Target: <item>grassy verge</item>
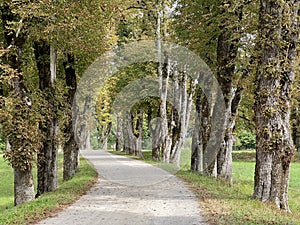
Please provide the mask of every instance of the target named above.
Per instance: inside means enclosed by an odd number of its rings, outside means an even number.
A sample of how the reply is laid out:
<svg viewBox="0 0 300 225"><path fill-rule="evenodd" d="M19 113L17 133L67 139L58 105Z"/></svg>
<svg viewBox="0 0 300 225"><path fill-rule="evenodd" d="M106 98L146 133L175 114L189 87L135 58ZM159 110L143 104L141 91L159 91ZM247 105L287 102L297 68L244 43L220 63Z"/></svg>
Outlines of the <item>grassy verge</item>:
<svg viewBox="0 0 300 225"><path fill-rule="evenodd" d="M16 224L20 225L33 223L49 216L67 206L76 200L90 189L97 180L97 174L92 166L83 158L81 158L79 172L69 181L62 183L62 158L60 155L59 166L59 180L60 186L56 191L42 195L41 197L31 202L15 207L13 205L13 193L12 170L3 160L0 155L0 172L1 176L0 189L0 225L8 225Z"/></svg>
<svg viewBox="0 0 300 225"><path fill-rule="evenodd" d="M200 200L200 204L204 215L211 224L250 224L262 224L260 225L272 224L285 225L283 224L295 225L300 224L300 175L299 177L300 166L298 156L294 161L291 168L291 174L289 194L289 199L290 207L293 213L289 214L280 211L275 207L267 203L264 203L251 199L253 192L253 185L255 152L251 151L241 151L233 153L233 182L231 185L211 178L200 176L189 171L189 165L186 164L187 159L190 155L189 151L183 151L182 158L182 169L176 173L176 175L187 182L191 188L196 193ZM149 163L160 166L160 164L151 160L151 151L143 151L143 160ZM120 155L125 153L116 153Z"/></svg>

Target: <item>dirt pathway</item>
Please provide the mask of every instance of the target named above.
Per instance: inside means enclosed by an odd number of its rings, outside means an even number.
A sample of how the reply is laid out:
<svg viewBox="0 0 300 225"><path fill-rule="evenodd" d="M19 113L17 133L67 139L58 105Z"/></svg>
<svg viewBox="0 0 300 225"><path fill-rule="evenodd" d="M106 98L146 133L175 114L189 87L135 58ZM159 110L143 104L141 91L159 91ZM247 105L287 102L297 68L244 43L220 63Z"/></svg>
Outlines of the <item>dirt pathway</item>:
<svg viewBox="0 0 300 225"><path fill-rule="evenodd" d="M163 170L143 162L120 156L114 155L101 151L82 151L81 154L92 163L99 173L99 181L88 193L75 203L55 216L42 221L37 224L56 225L193 225L206 224L204 220L200 215L200 211L197 199L193 193L179 179Z"/></svg>

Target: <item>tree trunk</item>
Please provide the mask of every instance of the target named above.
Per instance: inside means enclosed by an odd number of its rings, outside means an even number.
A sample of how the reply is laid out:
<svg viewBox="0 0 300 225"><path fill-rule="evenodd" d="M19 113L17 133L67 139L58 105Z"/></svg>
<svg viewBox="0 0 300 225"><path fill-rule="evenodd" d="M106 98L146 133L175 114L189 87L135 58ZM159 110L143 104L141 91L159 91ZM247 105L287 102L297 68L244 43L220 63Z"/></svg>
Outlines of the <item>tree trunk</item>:
<svg viewBox="0 0 300 225"><path fill-rule="evenodd" d="M117 124L116 139L116 151L121 151L122 149L122 141L123 137L122 126L122 122L120 117L118 115L117 120Z"/></svg>
<svg viewBox="0 0 300 225"><path fill-rule="evenodd" d="M238 55L238 41L239 41L237 32L238 30L238 25L234 25L230 24L234 18L225 19L220 27L222 31L218 38L217 55L217 59L218 73L217 71L218 81L224 96L226 110L225 113L225 122L222 128L220 128L224 130L224 137L217 158L217 173L218 177L224 180L231 182L232 176L232 158L233 136L233 131L235 123L236 116L232 110L233 106L232 106L235 96L234 84L235 72L235 62ZM237 111L240 101L236 101L237 105L235 107ZM240 9L235 9L236 14L238 14ZM227 14L227 10L223 12ZM237 17L234 19L242 19Z"/></svg>
<svg viewBox="0 0 300 225"><path fill-rule="evenodd" d="M49 111L45 112L46 120L40 127L41 130L44 135L43 146L38 153L38 164L37 168L38 172L38 180L37 197L46 192L50 192L56 189L58 185L57 174L58 141L57 140L58 128L58 124L57 113L55 107L55 93L54 82L57 76L53 72L53 62L50 60L53 59L53 52L49 44L42 40L34 43L34 51L38 70L39 74L39 86L40 90L44 92L48 106Z"/></svg>
<svg viewBox="0 0 300 225"><path fill-rule="evenodd" d="M128 154L132 155L134 154L134 150L136 147L136 138L133 131L133 118L132 113L128 112L126 112L126 118L124 118L124 127L123 125L124 132L123 130L124 138L124 151Z"/></svg>
<svg viewBox="0 0 300 225"><path fill-rule="evenodd" d="M160 141L160 136L161 138L160 132L161 128L160 130L161 123L158 120L158 118L154 119L153 116L154 115L153 110L150 105L149 107L148 105L148 119L147 117L148 122L148 126L150 131L152 142L152 159L155 161L159 161L161 160L160 149L160 145L159 147ZM159 115L159 112L158 113Z"/></svg>
<svg viewBox="0 0 300 225"><path fill-rule="evenodd" d="M167 108L167 104L168 84L170 72L170 61L166 50L163 45L162 40L161 30L163 24L163 38L165 41L166 35L166 25L164 19L164 6L161 2L157 2L157 5L159 8L162 7L162 10L158 10L157 15L156 39L158 55L158 71L159 83L160 105L161 130L160 133L162 142L161 143L162 158L162 162L166 163L170 163L170 155L172 143L172 139L170 136L168 129ZM161 58L164 57L164 60Z"/></svg>
<svg viewBox="0 0 300 225"><path fill-rule="evenodd" d="M24 45L26 41L26 35L23 34L20 29L15 33L11 30L7 29L10 25L16 19L14 14L11 11L8 3L2 3L1 8L1 13L2 30L4 33L4 38L3 42L4 46L8 47L13 45L16 47L16 51L12 51L11 53L8 53L7 63L14 71L13 77L10 83L12 91L16 93L19 98L22 99L22 104L29 106L32 104L31 100L28 96L26 87L23 80L21 64L22 64L22 53ZM32 171L32 166L33 162L21 162L25 164L25 170L24 166L19 163L13 163L14 175L14 205L24 204L22 203L28 202L34 199L34 185ZM15 143L20 143L20 141L15 142L13 141L11 146L7 137L7 142L6 149L10 151L14 151L16 149L22 149L23 145L27 140L20 134L15 134L24 138L21 142L21 146ZM29 118L25 109L22 114L23 119ZM1 84L1 91L0 95L4 95L3 90ZM20 118L13 118L13 120L20 120ZM18 157L17 155L14 157Z"/></svg>
<svg viewBox="0 0 300 225"><path fill-rule="evenodd" d="M107 151L108 145L108 140L112 127L112 122L109 122L106 127L102 127L102 149L103 151Z"/></svg>
<svg viewBox="0 0 300 225"><path fill-rule="evenodd" d="M90 96L86 96L85 99L83 110L82 112L79 112L79 107L73 105L73 108L76 107L76 118L73 118L74 121L75 119L75 129L76 139L80 150L86 150L91 149L90 142L90 135L87 122L88 120L88 115L90 107L91 99L91 97Z"/></svg>
<svg viewBox="0 0 300 225"><path fill-rule="evenodd" d="M262 0L260 10L260 25L258 30L259 36L258 48L259 50L257 77L258 84L257 85L255 109L257 138L254 193L253 197L262 201L269 201L275 203L277 207L285 211L289 212L288 199L288 191L290 167L291 160L295 150L292 141L290 125L291 97L291 93L292 83L294 79L294 69L296 65L297 50L299 30L299 23L297 19L299 7L299 1L282 1L272 0L270 1Z"/></svg>
<svg viewBox="0 0 300 225"><path fill-rule="evenodd" d="M295 139L295 146L298 152L300 152L300 133L299 128L298 128Z"/></svg>
<svg viewBox="0 0 300 225"><path fill-rule="evenodd" d="M14 170L14 194L15 192L14 204L15 206L21 204L28 202L34 199L34 185L33 180L32 169L31 167L24 171L19 168L15 167Z"/></svg>
<svg viewBox="0 0 300 225"><path fill-rule="evenodd" d="M195 123L195 127L194 127L192 139L191 154L191 165L190 170L194 172L202 172L203 170L203 145L200 131L200 127L199 118L198 120L199 115L200 114L196 113Z"/></svg>
<svg viewBox="0 0 300 225"><path fill-rule="evenodd" d="M230 100L230 106L227 110L228 115L227 113L226 119L227 117L226 126L224 140L223 140L217 159L217 171L218 177L219 177L224 180L231 182L232 180L232 159L233 139L234 141L233 133L235 126L236 116L237 118L238 112L238 108L240 104L242 97L243 88L241 84L237 89L232 95L232 100Z"/></svg>
<svg viewBox="0 0 300 225"><path fill-rule="evenodd" d="M70 179L74 176L78 169L79 147L75 139L75 135L73 127L72 112L72 107L75 94L77 86L76 75L75 69L73 68L74 60L74 56L67 54L67 60L64 64L64 68L66 77L66 84L69 88L67 97L68 105L68 109L69 115L65 125L64 134L66 141L63 146L63 152L64 156L63 165L63 180L65 181Z"/></svg>
<svg viewBox="0 0 300 225"><path fill-rule="evenodd" d="M142 145L143 129L143 120L144 122L143 110L138 110L137 120L136 127L137 132L138 130L138 135L136 137L136 146L134 154L135 156L142 157Z"/></svg>
<svg viewBox="0 0 300 225"><path fill-rule="evenodd" d="M181 85L179 85L179 80L178 73L175 68L174 73L174 89L173 89L175 109L175 114L179 114L174 116L175 120L173 118L172 126L173 130L172 141L171 158L170 159L171 163L179 167L180 165L180 158L183 145L184 141L185 141L188 129L190 115L192 107L194 93L195 91L195 85L194 81L189 81L189 94L188 91L188 79L187 74L183 71L181 74ZM174 108L172 113L174 114Z"/></svg>
<svg viewBox="0 0 300 225"><path fill-rule="evenodd" d="M293 137L294 143L296 148L299 153L300 151L300 96L294 101L296 101L296 102L292 110L292 117L291 117L293 121L292 125ZM300 83L299 81L296 85L298 84L299 87ZM300 93L299 91L298 96Z"/></svg>
<svg viewBox="0 0 300 225"><path fill-rule="evenodd" d="M196 106L195 125L193 133L192 143L191 162L191 170L197 172L204 174L203 173L206 169L204 166L205 163L204 154L210 134L210 128L211 120L210 109L209 104L206 97L200 88L198 87L195 94L196 98L196 103L195 101Z"/></svg>

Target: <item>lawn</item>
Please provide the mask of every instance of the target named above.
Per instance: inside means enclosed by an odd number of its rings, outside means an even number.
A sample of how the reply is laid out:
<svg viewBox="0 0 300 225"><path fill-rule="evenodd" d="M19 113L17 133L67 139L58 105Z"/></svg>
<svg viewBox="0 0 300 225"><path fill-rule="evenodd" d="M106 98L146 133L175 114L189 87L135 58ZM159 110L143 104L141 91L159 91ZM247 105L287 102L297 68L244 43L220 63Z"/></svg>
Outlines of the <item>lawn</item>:
<svg viewBox="0 0 300 225"><path fill-rule="evenodd" d="M300 224L300 178L299 174L300 168L300 164L297 158L291 167L291 174L289 194L289 202L292 214L281 212L271 205L267 203L263 203L251 199L253 191L253 180L255 163L253 159L254 152L247 151L243 152L234 152L233 156L234 160L233 165L233 183L230 185L214 179L201 176L190 172L188 163L190 155L190 151L183 151L181 163L183 167L175 174L179 177L187 181L189 185L199 197L204 216L209 220L211 224L276 224L280 225L287 224ZM95 180L97 175L91 166L83 159L81 159L80 171L73 179L62 184L62 170L60 169L59 175L60 188L55 192L46 194L33 202L17 207L13 207L13 185L12 170L4 161L0 155L0 171L1 175L0 180L0 224L28 224L33 221L39 220L47 216L61 208L67 206L81 195L92 185ZM159 165L151 160L151 151L143 151L143 159L150 163ZM59 167L62 168L62 160L60 154ZM173 169L167 166L167 169Z"/></svg>
<svg viewBox="0 0 300 225"><path fill-rule="evenodd" d="M255 151L239 151L233 153L233 184L228 184L211 178L200 176L189 171L189 163L187 163L190 156L190 151L185 150L182 154L181 163L182 169L177 172L176 175L186 181L197 194L200 200L200 204L203 211L204 216L209 220L210 224L259 224L264 225L268 224L289 225L296 225L300 224L300 165L298 157L294 159L291 168L291 173L289 195L289 203L292 213L288 214L280 211L275 207L267 203L262 203L251 198L253 193L255 157ZM143 151L143 160L155 165L161 165L151 160L151 151Z"/></svg>
<svg viewBox="0 0 300 225"><path fill-rule="evenodd" d="M89 189L97 179L97 174L92 166L83 158L81 158L80 166L77 175L67 182L62 183L62 154L60 154L58 167L59 169L59 187L56 191L42 195L42 196L32 202L15 207L13 205L13 170L3 159L2 155L0 155L0 224L4 225L19 224L17 225L28 224L40 220L56 212L62 208L67 206L76 200Z"/></svg>

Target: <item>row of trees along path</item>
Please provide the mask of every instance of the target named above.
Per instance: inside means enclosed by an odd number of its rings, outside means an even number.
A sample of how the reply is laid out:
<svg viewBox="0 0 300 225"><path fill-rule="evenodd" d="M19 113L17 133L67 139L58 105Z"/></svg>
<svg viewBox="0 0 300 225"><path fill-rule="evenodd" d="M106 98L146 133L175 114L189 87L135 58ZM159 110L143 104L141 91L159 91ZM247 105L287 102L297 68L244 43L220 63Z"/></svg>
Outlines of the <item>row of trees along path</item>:
<svg viewBox="0 0 300 225"><path fill-rule="evenodd" d="M189 129L188 122L193 119L191 170L205 176L217 177L228 182L232 181L232 150L237 119L241 106L243 93L249 96L247 121L255 124L257 138L254 198L275 203L280 209L288 211L288 187L290 163L295 151L292 138L293 129L295 140L299 137L297 124L291 129L291 110L298 116L299 93L295 90L296 100L292 99L292 88L299 89L299 76L295 76L299 65L299 55L297 51L299 40L299 0L274 1L261 0L259 4L247 0L217 1L201 0L196 2L188 0L183 4L170 0L142 1L62 1L41 1L36 2L18 1L0 3L1 15L1 81L0 85L1 103L0 107L1 129L10 147L5 156L14 169L15 205L21 204L57 188L57 168L58 146L62 146L64 157L64 180L71 179L78 169L78 150L90 147L90 126L84 122L87 117L94 116L98 122L95 128L101 137L102 148L106 151L108 139L112 130L116 126L116 148L141 157L142 137L152 135L152 156L154 160L179 166L181 150ZM158 51L158 62L139 63L123 68L102 87L95 100L87 96L82 107L72 106L77 86L77 81L92 62L104 52L127 43L140 40L155 40ZM222 124L218 124L218 133L212 133L218 109L214 94L204 95L206 87L202 87L184 70L179 70L176 62L171 61L164 46L165 41L171 41L187 47L203 59L217 79L225 106ZM143 77L158 79L159 96L144 98L126 112L126 117L113 118L111 110L116 96L130 83ZM208 158L207 145L216 136L221 137L221 144L214 146L216 153ZM37 163L38 185L35 196L32 172L33 164ZM79 127L74 134L72 127L72 110L79 116L73 119ZM90 105L95 102L95 115L88 114ZM196 115L190 115L194 103ZM171 95L174 100L172 106L168 99ZM150 123L156 118L160 118L158 123ZM255 114L251 109L253 98ZM174 88L170 90L170 82ZM251 115L255 118L252 122Z"/></svg>

